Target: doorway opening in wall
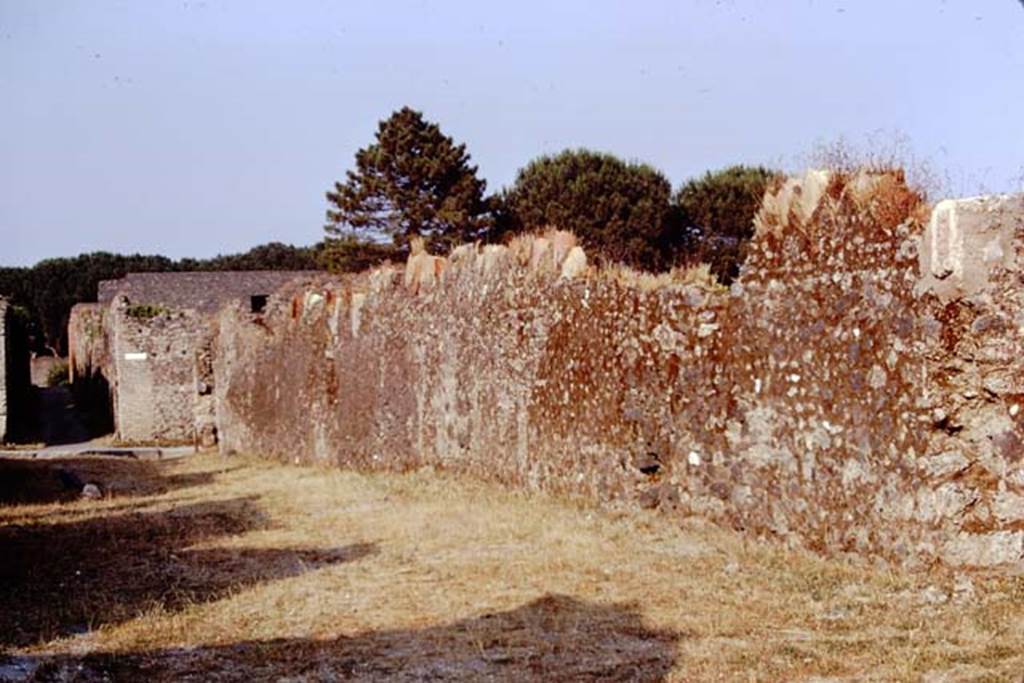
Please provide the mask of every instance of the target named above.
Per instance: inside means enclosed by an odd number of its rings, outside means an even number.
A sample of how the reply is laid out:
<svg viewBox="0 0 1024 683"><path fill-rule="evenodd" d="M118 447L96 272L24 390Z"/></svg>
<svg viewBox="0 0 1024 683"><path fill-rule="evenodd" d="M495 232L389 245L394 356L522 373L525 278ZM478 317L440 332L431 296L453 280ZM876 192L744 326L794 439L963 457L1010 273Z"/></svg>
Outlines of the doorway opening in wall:
<svg viewBox="0 0 1024 683"><path fill-rule="evenodd" d="M262 294L260 295L252 295L250 298L250 309L252 313L262 313L265 309L269 295Z"/></svg>

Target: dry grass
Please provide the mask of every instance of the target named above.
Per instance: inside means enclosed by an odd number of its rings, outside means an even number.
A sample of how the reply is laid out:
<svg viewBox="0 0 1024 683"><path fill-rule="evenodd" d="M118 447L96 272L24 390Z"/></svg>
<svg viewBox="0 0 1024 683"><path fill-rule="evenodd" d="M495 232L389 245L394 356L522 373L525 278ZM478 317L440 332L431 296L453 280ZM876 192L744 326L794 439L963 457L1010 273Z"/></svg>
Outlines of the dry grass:
<svg viewBox="0 0 1024 683"><path fill-rule="evenodd" d="M710 292L725 292L728 288L720 284L707 263L696 264L673 267L669 272L651 273L634 269L622 264L614 264L606 266L599 271L599 275L613 280L624 286L646 291L651 291L676 286L695 286Z"/></svg>
<svg viewBox="0 0 1024 683"><path fill-rule="evenodd" d="M898 172L904 176L908 187L926 201L950 196L965 196L953 190L953 183L948 175L940 175L932 162L916 153L910 137L901 131L879 129L856 141L842 136L831 141L820 141L804 159L802 164L810 168L823 168L847 177L863 172L879 174Z"/></svg>
<svg viewBox="0 0 1024 683"><path fill-rule="evenodd" d="M862 680L920 680L923 674L945 672L955 680L1019 680L1024 667L1024 579L1010 576L956 575L941 571L911 574L819 558L742 538L724 531L652 514L599 511L579 503L514 493L428 471L404 475L367 475L200 455L173 462L147 463L96 458L65 464L86 480L98 480L114 493L100 501L65 500L48 463L1 461L0 478L25 484L0 499L0 639L13 655L0 675L48 680L483 679L518 680L799 680L820 676Z"/></svg>

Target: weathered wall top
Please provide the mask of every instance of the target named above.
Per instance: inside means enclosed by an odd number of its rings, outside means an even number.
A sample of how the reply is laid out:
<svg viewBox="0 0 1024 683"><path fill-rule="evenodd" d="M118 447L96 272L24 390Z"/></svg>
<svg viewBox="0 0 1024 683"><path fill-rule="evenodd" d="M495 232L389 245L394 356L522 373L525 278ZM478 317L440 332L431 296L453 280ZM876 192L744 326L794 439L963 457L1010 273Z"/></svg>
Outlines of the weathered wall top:
<svg viewBox="0 0 1024 683"><path fill-rule="evenodd" d="M300 460L397 469L433 464L516 485L585 494L606 502L626 501L691 514L827 552L871 552L906 562L990 565L1024 562L1024 337L1024 291L1019 282L1024 231L1011 228L1024 212L1008 199L961 206L953 237L921 237L941 224L898 172L849 174L816 171L785 182L766 198L740 279L728 290L691 286L674 275L644 276L624 270L591 268L569 236L524 237L504 246L461 246L447 258L414 253L403 273L394 267L333 281L294 283L273 297L264 316L226 308L219 317L214 364L217 427L222 447ZM919 270L920 244L959 244L961 259L937 281L961 283L943 302ZM980 283L991 296L961 298Z"/></svg>
<svg viewBox="0 0 1024 683"><path fill-rule="evenodd" d="M318 271L199 271L195 272L169 272L129 273L122 279L101 281L98 286L98 302L109 303L117 296L126 296L133 305L159 305L182 308L190 308L206 313L213 313L229 301L260 295L269 295L294 278L314 275Z"/></svg>
<svg viewBox="0 0 1024 683"><path fill-rule="evenodd" d="M1014 240L1024 234L1024 195L997 195L962 199L950 199L939 202L935 207L925 231L919 253L921 278L917 288L919 292L932 292L944 301L974 296L986 290L995 271L1012 268L1015 262Z"/></svg>

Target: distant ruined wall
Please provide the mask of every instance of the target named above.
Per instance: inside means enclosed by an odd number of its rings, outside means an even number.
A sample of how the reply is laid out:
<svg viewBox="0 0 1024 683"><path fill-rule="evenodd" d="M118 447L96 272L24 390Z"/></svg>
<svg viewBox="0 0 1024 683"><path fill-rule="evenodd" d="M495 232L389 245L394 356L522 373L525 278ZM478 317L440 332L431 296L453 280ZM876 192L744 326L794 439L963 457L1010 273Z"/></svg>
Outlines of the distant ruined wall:
<svg viewBox="0 0 1024 683"><path fill-rule="evenodd" d="M7 372L8 320L10 315L8 304L4 299L0 299L0 443L7 442L9 432Z"/></svg>
<svg viewBox="0 0 1024 683"><path fill-rule="evenodd" d="M97 431L113 429L118 439L136 442L154 441L215 443L214 409L212 404L211 317L195 310L163 307L144 308L132 307L124 298L107 303L76 305L72 310L69 323L69 360L73 392L82 405L106 416L108 422Z"/></svg>
<svg viewBox="0 0 1024 683"><path fill-rule="evenodd" d="M69 325L69 364L71 368L72 388L79 403L89 409L93 432L104 433L112 429L118 438L129 441L187 441L212 446L216 441L215 408L213 404L213 384L211 323L217 310L227 301L238 301L256 310L269 294L291 279L312 274L306 271L133 272L119 279L99 282L97 304L79 304L72 309Z"/></svg>
<svg viewBox="0 0 1024 683"><path fill-rule="evenodd" d="M993 565L1024 560L1024 428L1023 305L1019 280L1023 208L1006 198L940 204L933 220L896 174L843 176L812 171L766 198L742 276L729 291L679 284L652 287L614 272L588 272L582 252L542 239L506 247L461 247L448 259L414 255L404 273L393 267L342 279L316 278L284 288L258 316L236 305L221 311L212 359L217 430L223 450L259 452L289 460L400 470L430 464L518 486L587 495L599 501L671 509L826 552L874 552L898 561ZM978 259L973 239L984 241Z"/></svg>
<svg viewBox="0 0 1024 683"><path fill-rule="evenodd" d="M117 436L124 441L158 441L191 442L197 437L194 412L196 395L195 352L200 345L205 325L202 315L191 309L168 309L151 316L137 316L125 302L115 302L108 311L111 318L111 350L114 385L115 426Z"/></svg>
<svg viewBox="0 0 1024 683"><path fill-rule="evenodd" d="M108 326L108 306L94 303L82 303L74 305L69 316L68 333L68 363L72 384L86 383L101 375L109 382L112 362L110 347L110 332Z"/></svg>
<svg viewBox="0 0 1024 683"><path fill-rule="evenodd" d="M0 443L11 441L24 437L28 430L30 391L30 359L26 332L18 322L10 305L5 299L0 298Z"/></svg>
<svg viewBox="0 0 1024 683"><path fill-rule="evenodd" d="M956 537L947 545L947 560L996 565L1024 556L1024 320L1024 194L943 201L936 206L922 240L920 259L922 277L916 289L926 303L922 316L926 377L919 389L928 397L928 468L937 516L954 511Z"/></svg>

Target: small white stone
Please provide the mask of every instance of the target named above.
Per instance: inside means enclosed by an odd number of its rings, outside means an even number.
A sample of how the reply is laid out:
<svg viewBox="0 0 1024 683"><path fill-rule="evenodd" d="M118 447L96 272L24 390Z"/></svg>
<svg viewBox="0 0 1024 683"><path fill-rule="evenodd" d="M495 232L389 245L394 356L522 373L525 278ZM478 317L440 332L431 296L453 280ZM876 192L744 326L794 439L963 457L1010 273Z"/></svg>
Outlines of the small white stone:
<svg viewBox="0 0 1024 683"><path fill-rule="evenodd" d="M754 388L755 394L759 394L761 392L762 386L762 381L759 377L755 379Z"/></svg>
<svg viewBox="0 0 1024 683"><path fill-rule="evenodd" d="M701 457L698 453L694 451L690 451L688 455L688 461L691 466L700 466L702 461Z"/></svg>
<svg viewBox="0 0 1024 683"><path fill-rule="evenodd" d="M699 338L703 338L708 336L712 334L718 329L718 325L713 323L703 323L699 326L697 334Z"/></svg>
<svg viewBox="0 0 1024 683"><path fill-rule="evenodd" d="M883 388L887 382L887 375L884 369L880 365L875 364L870 371L868 379L869 386L877 390Z"/></svg>
<svg viewBox="0 0 1024 683"><path fill-rule="evenodd" d="M860 338L861 332L859 328L854 328L852 331L854 337L858 339Z"/></svg>
<svg viewBox="0 0 1024 683"><path fill-rule="evenodd" d="M1019 404L1014 404L1010 407L1009 412L1011 416L1015 416L1019 413L1020 409L1020 408Z"/></svg>

